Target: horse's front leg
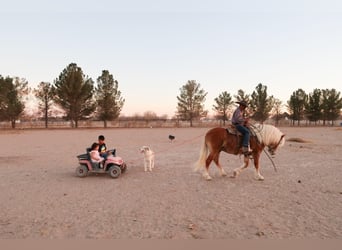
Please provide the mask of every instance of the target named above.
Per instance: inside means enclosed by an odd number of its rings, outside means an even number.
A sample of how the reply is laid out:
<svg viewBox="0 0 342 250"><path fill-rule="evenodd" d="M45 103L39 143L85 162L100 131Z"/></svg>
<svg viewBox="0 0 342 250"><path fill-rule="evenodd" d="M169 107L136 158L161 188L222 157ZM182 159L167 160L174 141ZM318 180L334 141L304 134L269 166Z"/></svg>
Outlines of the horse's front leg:
<svg viewBox="0 0 342 250"><path fill-rule="evenodd" d="M154 157L151 161L151 167L153 170L154 166Z"/></svg>
<svg viewBox="0 0 342 250"><path fill-rule="evenodd" d="M221 176L227 176L227 174L224 169L223 169L221 165L219 165L220 172Z"/></svg>
<svg viewBox="0 0 342 250"><path fill-rule="evenodd" d="M241 172L244 169L248 167L249 163L249 158L248 156L244 156L243 164L238 168L235 168L233 172L233 175L230 177L234 178L238 176Z"/></svg>
<svg viewBox="0 0 342 250"><path fill-rule="evenodd" d="M264 178L260 173L259 169L259 165L260 153L256 154L254 156L254 163L256 171L255 177L256 179L261 181L265 179Z"/></svg>

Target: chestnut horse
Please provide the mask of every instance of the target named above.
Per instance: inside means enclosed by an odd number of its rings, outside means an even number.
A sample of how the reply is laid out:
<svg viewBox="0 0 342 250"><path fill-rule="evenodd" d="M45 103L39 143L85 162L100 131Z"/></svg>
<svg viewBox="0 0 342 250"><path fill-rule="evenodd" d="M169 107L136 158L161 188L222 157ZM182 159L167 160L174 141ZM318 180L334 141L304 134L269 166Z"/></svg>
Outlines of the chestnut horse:
<svg viewBox="0 0 342 250"><path fill-rule="evenodd" d="M231 154L236 154L234 155L242 154L241 146L242 138L241 134L232 133L226 128L217 127L211 129L207 132L201 149L199 158L195 166L195 170L203 169L203 177L207 180L211 180L211 176L209 174L209 166L213 160L219 169L222 176L227 175L219 162L219 156L221 151ZM254 130L250 137L250 147L252 151L251 156L244 156L243 164L238 168L234 169L233 176L231 177L237 177L243 169L248 167L250 158L254 160L254 164L256 171L256 178L263 181L264 177L260 174L259 167L259 162L260 156L264 148L267 147L269 152L273 155L278 148L284 145L285 141L285 135L277 128L272 125L257 124L250 127L250 130Z"/></svg>

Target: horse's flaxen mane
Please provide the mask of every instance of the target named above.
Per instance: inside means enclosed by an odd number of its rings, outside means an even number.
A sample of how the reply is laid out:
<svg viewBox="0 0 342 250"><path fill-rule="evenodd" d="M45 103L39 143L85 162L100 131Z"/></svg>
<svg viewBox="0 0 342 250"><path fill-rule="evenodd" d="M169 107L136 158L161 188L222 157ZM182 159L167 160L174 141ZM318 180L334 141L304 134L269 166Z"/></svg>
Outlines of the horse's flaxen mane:
<svg viewBox="0 0 342 250"><path fill-rule="evenodd" d="M283 133L277 128L272 125L264 124L256 124L252 126L260 142L267 146L277 144L275 145L282 146L286 140L282 139Z"/></svg>

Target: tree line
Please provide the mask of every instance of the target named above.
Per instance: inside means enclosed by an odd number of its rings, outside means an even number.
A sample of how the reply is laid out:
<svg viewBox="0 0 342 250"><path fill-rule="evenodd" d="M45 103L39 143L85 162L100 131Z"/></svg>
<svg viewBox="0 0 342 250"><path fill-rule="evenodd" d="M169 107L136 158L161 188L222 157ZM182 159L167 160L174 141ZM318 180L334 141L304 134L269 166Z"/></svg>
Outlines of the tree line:
<svg viewBox="0 0 342 250"><path fill-rule="evenodd" d="M108 70L103 70L101 75L96 79L96 83L89 77L84 74L81 68L75 63L70 63L52 83L41 82L33 92L38 101L39 110L43 115L47 129L52 107L58 106L65 112L65 119L71 121L72 127L77 128L80 120L92 118L103 121L104 127L107 127L107 121L113 121L119 117L125 101L119 89L118 82ZM244 90L240 89L237 94L233 95L227 91L223 91L214 100L213 110L217 119L222 120L224 125L230 118L235 102L244 100L249 104L248 111L251 118L259 122L264 122L272 116L276 123L286 115L294 123L300 124L300 121L305 119L315 124L322 119L324 126L328 120L332 124L341 116L342 100L338 91L334 89L314 89L312 93L307 94L301 88L293 92L286 104L267 93L267 86L259 83L251 94L247 94ZM21 116L25 108L25 102L23 97L29 93L28 82L24 79L0 76L0 121L10 121L13 129L17 121ZM181 93L177 97L177 105L176 118L185 121L189 121L191 127L194 120L207 117L208 113L204 106L207 93L196 80L189 80L179 89ZM284 112L284 107L288 112Z"/></svg>
<svg viewBox="0 0 342 250"><path fill-rule="evenodd" d="M118 82L108 70L103 70L101 75L97 79L97 84L95 85L93 80L84 74L81 68L74 63L70 63L60 74L59 77L55 79L53 84L46 82L41 82L38 86L38 88L33 90L35 96L37 97L39 105L39 110L44 114L45 126L47 129L49 116L52 107L56 105L62 109L65 113L65 119L70 120L73 127L78 127L78 122L93 115L98 119L104 121L104 127L107 127L107 121L114 120L119 117L121 111L125 101L118 87ZM15 128L15 121L18 120L25 108L24 101L20 98L23 94L23 90L28 91L27 84L24 80L19 81L8 77L4 78L0 74L0 120L4 120L11 121L12 128Z"/></svg>
<svg viewBox="0 0 342 250"><path fill-rule="evenodd" d="M339 92L335 89L314 89L312 93L306 94L304 90L300 89L293 92L286 104L284 104L278 99L267 93L267 86L259 83L251 94L246 94L244 90L240 89L236 95L232 96L229 92L224 91L218 95L214 100L213 110L216 114L216 118L223 121L223 125L228 120L232 114L235 102L240 101L245 101L250 104L248 108L249 116L254 120L263 123L269 118L273 118L277 125L281 119L287 118L291 120L294 125L296 121L299 126L301 120L307 120L316 123L322 119L324 126L328 120L333 125L335 121L341 116L342 103L342 99ZM181 94L177 97L178 101L178 114L181 119L190 121L190 126L192 126L192 120L207 116L208 111L204 109L204 103L207 92L200 88L200 84L193 80L187 82L180 90ZM283 112L284 108L290 113Z"/></svg>

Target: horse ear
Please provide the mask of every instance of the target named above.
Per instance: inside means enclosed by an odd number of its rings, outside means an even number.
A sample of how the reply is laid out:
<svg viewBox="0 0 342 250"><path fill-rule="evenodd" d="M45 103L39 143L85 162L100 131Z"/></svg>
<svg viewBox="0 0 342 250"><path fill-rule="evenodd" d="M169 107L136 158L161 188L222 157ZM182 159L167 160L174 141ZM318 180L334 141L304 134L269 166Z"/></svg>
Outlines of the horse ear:
<svg viewBox="0 0 342 250"><path fill-rule="evenodd" d="M286 134L283 134L280 139L281 142L284 138L286 136L284 135Z"/></svg>

